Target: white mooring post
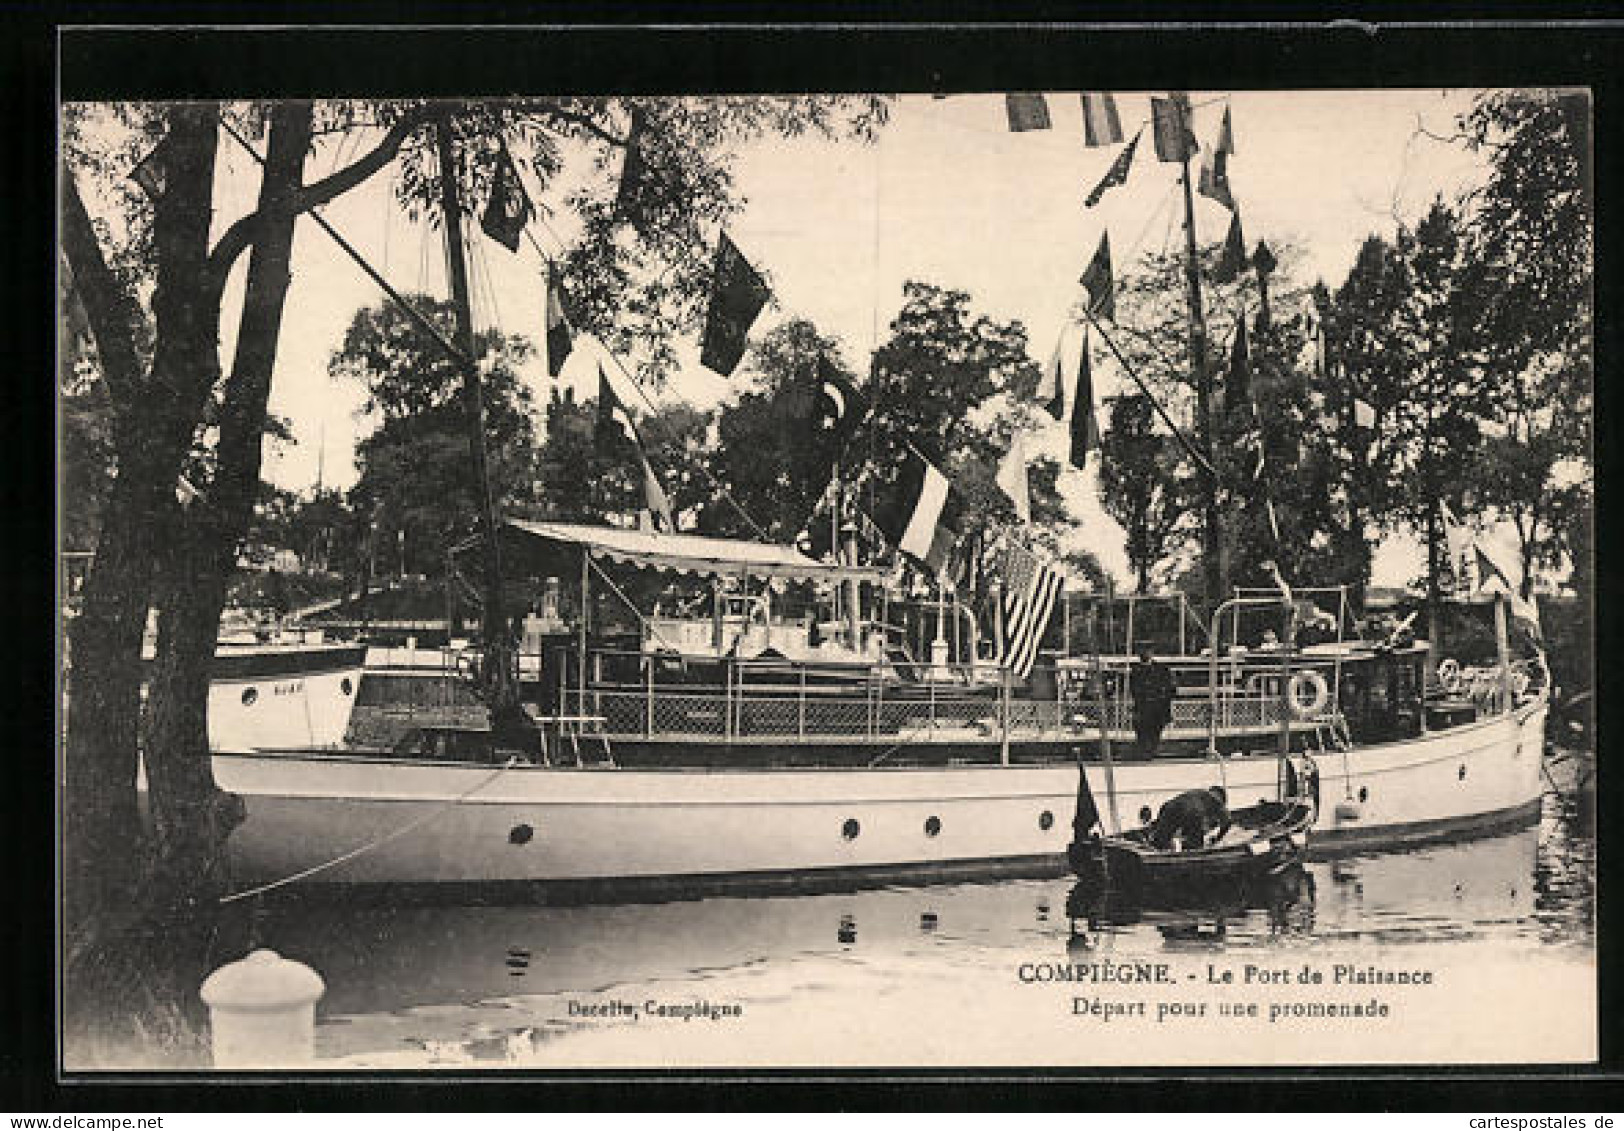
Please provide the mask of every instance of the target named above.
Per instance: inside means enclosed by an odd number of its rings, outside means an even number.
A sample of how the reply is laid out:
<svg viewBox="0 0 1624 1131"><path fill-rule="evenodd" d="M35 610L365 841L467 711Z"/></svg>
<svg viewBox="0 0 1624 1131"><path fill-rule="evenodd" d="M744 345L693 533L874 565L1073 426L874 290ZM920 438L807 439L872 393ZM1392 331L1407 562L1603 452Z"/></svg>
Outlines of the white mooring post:
<svg viewBox="0 0 1624 1131"><path fill-rule="evenodd" d="M205 980L199 993L210 1011L212 1056L215 1068L265 1068L308 1064L314 1056L314 1007L326 990L322 978L308 966L281 957L270 949L257 949L245 958L219 968Z"/></svg>

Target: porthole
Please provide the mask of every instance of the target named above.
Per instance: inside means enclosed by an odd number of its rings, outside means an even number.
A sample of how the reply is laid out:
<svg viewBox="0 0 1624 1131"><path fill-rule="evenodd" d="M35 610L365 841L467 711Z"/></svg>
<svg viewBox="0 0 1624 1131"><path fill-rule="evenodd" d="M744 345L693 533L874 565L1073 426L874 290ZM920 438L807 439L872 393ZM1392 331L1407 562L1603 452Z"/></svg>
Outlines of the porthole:
<svg viewBox="0 0 1624 1131"><path fill-rule="evenodd" d="M855 819L847 819L842 826L841 834L843 838L849 841L854 840L859 836L861 829L859 822Z"/></svg>
<svg viewBox="0 0 1624 1131"><path fill-rule="evenodd" d="M342 694L349 697L353 691L353 685L350 677L345 677L341 680L340 689Z"/></svg>
<svg viewBox="0 0 1624 1131"><path fill-rule="evenodd" d="M257 700L258 696L257 689L250 687L243 691L241 701L244 706L252 706Z"/></svg>
<svg viewBox="0 0 1624 1131"><path fill-rule="evenodd" d="M1046 810L1041 812L1037 822L1041 831L1048 831L1054 826L1054 814L1050 811Z"/></svg>
<svg viewBox="0 0 1624 1131"><path fill-rule="evenodd" d="M924 827L925 836L935 838L940 832L942 827L942 823L939 817L932 815L925 820Z"/></svg>
<svg viewBox="0 0 1624 1131"><path fill-rule="evenodd" d="M509 843L515 845L523 845L528 843L534 838L534 830L530 825L521 823L512 828L509 835Z"/></svg>
<svg viewBox="0 0 1624 1131"><path fill-rule="evenodd" d="M1358 800L1362 803L1367 801L1369 796L1368 788L1362 786L1358 793Z"/></svg>

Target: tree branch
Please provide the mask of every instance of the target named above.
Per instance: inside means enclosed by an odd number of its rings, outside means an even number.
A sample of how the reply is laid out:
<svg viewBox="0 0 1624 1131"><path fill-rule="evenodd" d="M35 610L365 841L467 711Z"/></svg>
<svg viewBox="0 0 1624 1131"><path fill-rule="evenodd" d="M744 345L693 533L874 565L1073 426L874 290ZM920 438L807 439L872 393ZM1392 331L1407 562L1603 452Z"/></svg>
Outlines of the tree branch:
<svg viewBox="0 0 1624 1131"><path fill-rule="evenodd" d="M420 109L406 112L389 130L373 149L344 168L291 194L276 210L298 214L315 208L358 186L391 161L412 132L428 120L428 111ZM208 260L209 285L214 294L223 288L225 279L235 261L255 239L261 225L268 217L267 209L261 208L238 219L220 238ZM260 155L223 122L224 127L258 159Z"/></svg>
<svg viewBox="0 0 1624 1131"><path fill-rule="evenodd" d="M631 137L621 138L609 132L588 116L554 106L547 106L538 112L582 128L607 144L618 147L624 147L630 143Z"/></svg>
<svg viewBox="0 0 1624 1131"><path fill-rule="evenodd" d="M84 306L101 363L102 374L115 404L126 405L133 401L142 366L136 344L140 315L133 298L108 266L73 175L63 177L65 188L62 247L73 273L74 286Z"/></svg>

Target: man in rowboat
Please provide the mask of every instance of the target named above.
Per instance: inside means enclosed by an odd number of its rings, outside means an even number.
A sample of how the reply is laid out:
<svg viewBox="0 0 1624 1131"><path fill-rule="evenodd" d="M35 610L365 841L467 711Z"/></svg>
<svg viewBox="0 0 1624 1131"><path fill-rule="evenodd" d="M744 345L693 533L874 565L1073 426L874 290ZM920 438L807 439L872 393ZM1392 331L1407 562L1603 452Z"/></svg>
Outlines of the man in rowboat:
<svg viewBox="0 0 1624 1131"><path fill-rule="evenodd" d="M1148 840L1156 848L1198 849L1210 841L1214 843L1222 839L1232 825L1227 806L1227 794L1222 786L1214 786L1204 790L1190 790L1175 796L1163 805L1149 831Z"/></svg>

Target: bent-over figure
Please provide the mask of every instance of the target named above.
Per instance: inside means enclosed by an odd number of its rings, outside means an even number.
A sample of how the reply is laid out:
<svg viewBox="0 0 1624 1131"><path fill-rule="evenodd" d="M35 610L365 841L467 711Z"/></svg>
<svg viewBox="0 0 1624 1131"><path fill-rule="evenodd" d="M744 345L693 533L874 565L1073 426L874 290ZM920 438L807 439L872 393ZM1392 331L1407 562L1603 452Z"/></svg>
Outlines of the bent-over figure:
<svg viewBox="0 0 1624 1131"><path fill-rule="evenodd" d="M1175 796L1163 805L1150 827L1147 840L1155 847L1189 849L1199 848L1222 839L1231 826L1226 792L1220 785L1203 790L1190 790Z"/></svg>

